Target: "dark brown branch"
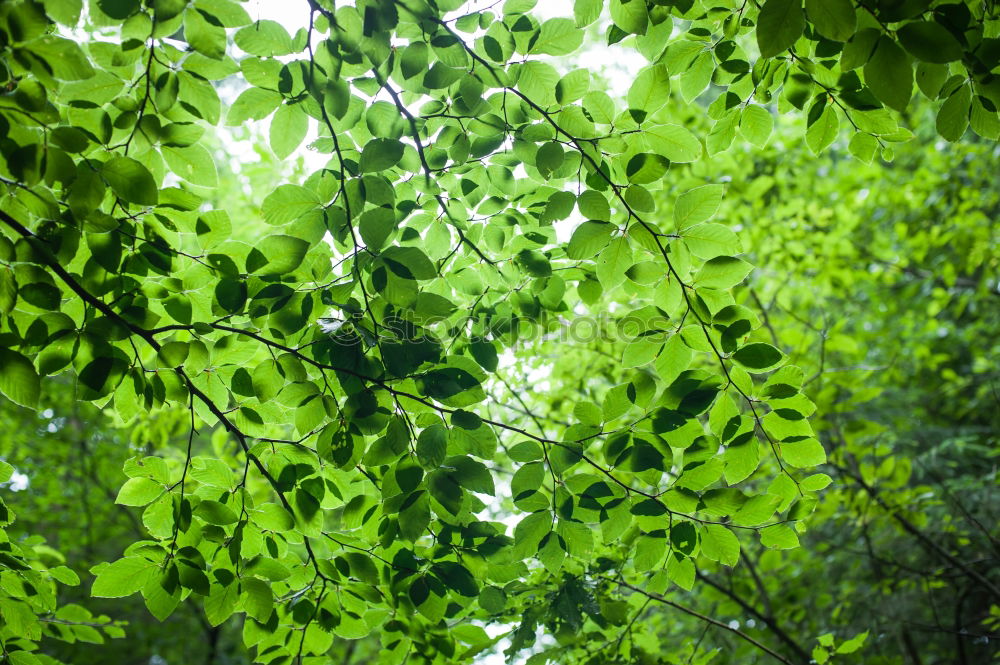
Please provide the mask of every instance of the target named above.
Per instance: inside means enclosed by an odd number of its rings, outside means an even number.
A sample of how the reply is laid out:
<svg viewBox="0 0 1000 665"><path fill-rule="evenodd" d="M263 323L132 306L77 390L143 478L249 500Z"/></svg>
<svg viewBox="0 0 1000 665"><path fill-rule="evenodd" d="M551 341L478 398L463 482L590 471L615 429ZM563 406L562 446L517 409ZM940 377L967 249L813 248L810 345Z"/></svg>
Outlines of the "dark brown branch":
<svg viewBox="0 0 1000 665"><path fill-rule="evenodd" d="M774 635L783 642L800 658L802 663L808 663L811 658L810 654L779 626L775 620L750 604L731 589L725 587L701 572L697 572L696 577L718 591L736 603L747 612L753 615L763 622Z"/></svg>
<svg viewBox="0 0 1000 665"><path fill-rule="evenodd" d="M795 665L795 663L757 640L736 628L732 627L728 624L702 614L692 609L679 604L659 594L650 592L621 580L608 577L602 577L607 581L631 590L655 601L674 608L707 623L732 633L785 665Z"/></svg>

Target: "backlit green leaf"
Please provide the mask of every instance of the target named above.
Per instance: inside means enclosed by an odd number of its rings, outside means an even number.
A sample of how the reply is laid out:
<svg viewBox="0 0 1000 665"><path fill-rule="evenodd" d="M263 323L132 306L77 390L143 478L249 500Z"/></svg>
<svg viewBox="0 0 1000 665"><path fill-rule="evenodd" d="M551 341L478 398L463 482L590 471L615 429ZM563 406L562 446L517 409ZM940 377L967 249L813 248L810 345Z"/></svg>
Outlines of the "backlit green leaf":
<svg viewBox="0 0 1000 665"><path fill-rule="evenodd" d="M716 212L721 204L724 189L722 185L712 184L695 188L679 196L674 207L674 219L676 227L682 230L711 218Z"/></svg>
<svg viewBox="0 0 1000 665"><path fill-rule="evenodd" d="M139 162L131 158L125 157L114 157L101 167L101 175L117 196L121 197L124 201L141 205L155 205L158 200L158 190L156 182L148 169Z"/></svg>
<svg viewBox="0 0 1000 665"><path fill-rule="evenodd" d="M38 402L40 391L40 380L34 367L29 360L16 351L0 348L0 393L15 403L25 407L34 408Z"/></svg>

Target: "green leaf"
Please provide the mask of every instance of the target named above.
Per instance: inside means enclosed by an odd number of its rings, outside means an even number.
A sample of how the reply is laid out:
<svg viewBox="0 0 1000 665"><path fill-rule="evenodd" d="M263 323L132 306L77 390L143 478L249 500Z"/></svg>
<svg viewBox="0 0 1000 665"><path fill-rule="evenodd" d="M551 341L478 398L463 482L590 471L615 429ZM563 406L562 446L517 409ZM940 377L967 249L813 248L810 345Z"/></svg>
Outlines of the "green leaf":
<svg viewBox="0 0 1000 665"><path fill-rule="evenodd" d="M734 360L747 369L754 372L763 372L777 367L784 360L784 355L775 347L766 343L752 343L744 346L735 352L732 356Z"/></svg>
<svg viewBox="0 0 1000 665"><path fill-rule="evenodd" d="M255 246L247 258L247 272L265 275L281 275L293 272L300 266L309 248L309 243L299 238L286 235L272 235L265 238Z"/></svg>
<svg viewBox="0 0 1000 665"><path fill-rule="evenodd" d="M72 27L76 25L82 11L82 0L67 0L63 1L55 0L51 0L45 3L45 11L47 15L56 21L66 26Z"/></svg>
<svg viewBox="0 0 1000 665"><path fill-rule="evenodd" d="M555 93L560 77L558 71L549 64L534 60L530 60L518 68L517 87L526 95L537 103L548 104L555 100Z"/></svg>
<svg viewBox="0 0 1000 665"><path fill-rule="evenodd" d="M32 363L22 355L12 350L0 347L0 392L14 403L29 408L36 408L40 392L40 379Z"/></svg>
<svg viewBox="0 0 1000 665"><path fill-rule="evenodd" d="M278 187L264 199L262 206L262 213L266 222L273 225L284 224L295 220L318 207L321 203L319 197L310 189L299 185L285 184Z"/></svg>
<svg viewBox="0 0 1000 665"><path fill-rule="evenodd" d="M437 468L444 462L447 452L448 433L444 426L439 424L435 424L422 430L418 437L416 445L416 452L418 460L424 468L429 470Z"/></svg>
<svg viewBox="0 0 1000 665"><path fill-rule="evenodd" d="M715 58L710 50L699 54L693 63L680 77L680 90L682 99L688 104L698 97L709 85L716 68Z"/></svg>
<svg viewBox="0 0 1000 665"><path fill-rule="evenodd" d="M847 654L854 653L863 646L869 635L869 631L867 630L856 635L852 638L843 642L837 647L836 652L838 654Z"/></svg>
<svg viewBox="0 0 1000 665"><path fill-rule="evenodd" d="M546 510L533 513L523 518L517 525L514 530L515 551L522 556L534 556L543 537L550 532L553 524L552 515Z"/></svg>
<svg viewBox="0 0 1000 665"><path fill-rule="evenodd" d="M802 5L802 0L766 0L759 14L756 29L756 38L761 58L769 58L777 55L794 45L802 33L805 27L805 17Z"/></svg>
<svg viewBox="0 0 1000 665"><path fill-rule="evenodd" d="M871 164L879 147L878 141L874 136L864 133L855 133L851 138L848 147L852 155L860 161L866 164Z"/></svg>
<svg viewBox="0 0 1000 665"><path fill-rule="evenodd" d="M577 203L580 214L589 220L608 222L610 218L611 211L607 198L599 192L592 190L588 190L581 193L577 200Z"/></svg>
<svg viewBox="0 0 1000 665"><path fill-rule="evenodd" d="M426 482L431 496L452 515L456 515L461 511L464 497L464 492L452 476L447 470L440 469L432 471L427 475Z"/></svg>
<svg viewBox="0 0 1000 665"><path fill-rule="evenodd" d="M358 224L359 233L367 248L375 250L381 250L389 237L396 228L396 220L394 211L389 208L380 207L367 210L362 215Z"/></svg>
<svg viewBox="0 0 1000 665"><path fill-rule="evenodd" d="M218 177L214 160L210 154L203 146L195 144L184 147L163 147L161 151L166 162L177 175L191 183L205 187L218 187Z"/></svg>
<svg viewBox="0 0 1000 665"><path fill-rule="evenodd" d="M152 615L160 621L164 621L173 613L180 601L180 589L174 588L172 593L167 591L161 582L165 583L169 586L173 586L173 580L167 582L168 578L154 575L152 579L143 587L142 592L146 607Z"/></svg>
<svg viewBox="0 0 1000 665"><path fill-rule="evenodd" d="M275 503L266 503L256 509L253 513L252 521L262 529L278 532L291 530L294 526L294 519L285 508Z"/></svg>
<svg viewBox="0 0 1000 665"><path fill-rule="evenodd" d="M906 23L896 31L897 37L905 50L921 61L942 64L958 60L963 57L963 50L962 46L953 34L938 22L918 20Z"/></svg>
<svg viewBox="0 0 1000 665"><path fill-rule="evenodd" d="M442 561L434 564L433 569L443 583L452 590L462 596L471 597L477 597L480 592L479 586L476 580L467 568L458 563L446 561Z"/></svg>
<svg viewBox="0 0 1000 665"><path fill-rule="evenodd" d="M949 96L941 106L936 119L936 128L939 134L947 140L952 142L960 140L965 133L969 125L972 95L970 87L963 84Z"/></svg>
<svg viewBox="0 0 1000 665"><path fill-rule="evenodd" d="M562 164L565 157L565 153L561 145L555 141L542 144L537 151L535 160L536 166L543 177L549 178Z"/></svg>
<svg viewBox="0 0 1000 665"><path fill-rule="evenodd" d="M642 118L660 108L668 101L670 94L670 73L664 65L652 65L641 70L630 87L627 96L627 102L630 109L643 113Z"/></svg>
<svg viewBox="0 0 1000 665"><path fill-rule="evenodd" d="M722 255L738 253L740 247L739 240L735 233L727 227L714 223L703 223L684 229L680 234L692 254L704 259L710 259Z"/></svg>
<svg viewBox="0 0 1000 665"><path fill-rule="evenodd" d="M382 257L396 275L407 279L424 280L432 279L437 276L437 270L422 250L416 247L390 247L382 252Z"/></svg>
<svg viewBox="0 0 1000 665"><path fill-rule="evenodd" d="M196 0L195 5L202 11L210 14L215 21L227 28L234 28L243 26L253 22L245 9L235 0ZM163 6L158 3L157 6Z"/></svg>
<svg viewBox="0 0 1000 665"><path fill-rule="evenodd" d="M762 106L750 104L741 112L739 128L744 137L752 144L758 147L765 147L773 130L774 120L770 112Z"/></svg>
<svg viewBox="0 0 1000 665"><path fill-rule="evenodd" d="M480 417L475 414L460 409L451 414L451 422L453 426L449 432L449 447L483 459L493 459L498 444L496 435L490 427L484 423Z"/></svg>
<svg viewBox="0 0 1000 665"><path fill-rule="evenodd" d="M667 558L666 570L669 579L683 589L690 591L693 587L695 580L696 573L693 561L689 558L685 557L679 552L671 552Z"/></svg>
<svg viewBox="0 0 1000 665"><path fill-rule="evenodd" d="M728 289L742 282L753 269L752 265L738 258L726 256L720 256L711 259L706 262L695 276L694 283L696 287L705 287L717 289Z"/></svg>
<svg viewBox="0 0 1000 665"><path fill-rule="evenodd" d="M602 91L598 91L592 90L585 95L583 99L583 108L589 116L595 123L602 124L610 124L614 121L615 115L615 103L608 94Z"/></svg>
<svg viewBox="0 0 1000 665"><path fill-rule="evenodd" d="M739 541L733 532L724 526L715 524L702 525L701 532L701 553L710 559L731 567L737 564L740 554L740 545Z"/></svg>
<svg viewBox="0 0 1000 665"><path fill-rule="evenodd" d="M64 565L60 565L49 569L50 576L63 584L70 586L76 586L80 584L80 578L76 572Z"/></svg>
<svg viewBox="0 0 1000 665"><path fill-rule="evenodd" d="M551 18L542 23L538 37L532 46L530 52L557 56L568 55L574 52L583 42L583 32L576 27L573 20L566 18Z"/></svg>
<svg viewBox="0 0 1000 665"><path fill-rule="evenodd" d="M259 20L253 24L245 27L236 32L234 36L234 42L242 50L253 55L270 57L287 55L293 52L292 40L287 31L280 23L270 20Z"/></svg>
<svg viewBox="0 0 1000 665"><path fill-rule="evenodd" d="M891 38L883 36L878 41L873 54L864 67L864 81L877 99L887 106L901 112L906 108L912 95L913 69L907 56Z"/></svg>
<svg viewBox="0 0 1000 665"><path fill-rule="evenodd" d="M194 514L209 524L218 525L226 525L236 523L238 519L236 513L229 507L217 501L211 500L202 500L194 510Z"/></svg>
<svg viewBox="0 0 1000 665"><path fill-rule="evenodd" d="M650 150L662 155L672 162L685 163L697 160L702 155L702 146L696 137L687 129L678 125L670 124L664 124L648 128L643 131L642 136Z"/></svg>
<svg viewBox="0 0 1000 665"><path fill-rule="evenodd" d="M780 447L782 459L791 466L798 468L807 468L817 466L826 462L827 458L825 451L821 443L813 438L807 438L799 441L781 442Z"/></svg>
<svg viewBox="0 0 1000 665"><path fill-rule="evenodd" d="M761 544L771 549L790 549L797 548L799 544L798 538L794 531L788 526L783 524L763 528L760 532Z"/></svg>
<svg viewBox="0 0 1000 665"><path fill-rule="evenodd" d="M937 98L948 78L948 66L921 62L917 64L916 73L916 80L918 87L924 95L933 100Z"/></svg>
<svg viewBox="0 0 1000 665"><path fill-rule="evenodd" d="M715 123L706 141L709 154L714 155L727 150L731 145L736 135L739 119L739 113L735 108L724 113Z"/></svg>
<svg viewBox="0 0 1000 665"><path fill-rule="evenodd" d="M488 585L483 587L478 598L479 605L490 614L498 614L505 609L507 602L506 595L503 590L497 587Z"/></svg>
<svg viewBox="0 0 1000 665"><path fill-rule="evenodd" d="M366 144L361 153L359 165L362 172L373 172L382 171L394 167L402 158L404 150L403 144L399 140L388 138L382 138L370 141Z"/></svg>
<svg viewBox="0 0 1000 665"><path fill-rule="evenodd" d="M592 402L579 402L574 406L573 413L576 418L584 424L598 426L603 422L603 413L600 407Z"/></svg>
<svg viewBox="0 0 1000 665"><path fill-rule="evenodd" d="M725 466L724 473L727 484L734 485L743 481L756 471L760 463L760 450L757 441L751 438L745 441L730 443L726 449L724 456ZM741 524L745 523L745 517L735 520ZM770 516L769 513L764 519Z"/></svg>
<svg viewBox="0 0 1000 665"><path fill-rule="evenodd" d="M558 102L564 105L581 99L589 90L591 82L591 76L589 70L580 68L571 71L561 78L557 85L556 96Z"/></svg>
<svg viewBox="0 0 1000 665"><path fill-rule="evenodd" d="M399 138L403 132L403 121L395 105L385 101L378 101L369 106L365 114L366 125L373 136L385 138ZM472 76L463 79L463 84L467 81L475 81L481 89L482 84Z"/></svg>
<svg viewBox="0 0 1000 665"><path fill-rule="evenodd" d="M583 28L597 20L600 16L603 6L603 0L574 0L574 11L575 23L578 28Z"/></svg>
<svg viewBox="0 0 1000 665"><path fill-rule="evenodd" d="M59 79L69 81L87 80L94 76L95 71L91 64L78 44L70 40L51 35L46 36L33 41L29 47L32 52L43 59L54 76Z"/></svg>
<svg viewBox="0 0 1000 665"><path fill-rule="evenodd" d="M211 626L218 626L231 616L235 610L239 593L238 586L234 581L227 585L213 585L210 593L205 602L205 616Z"/></svg>
<svg viewBox="0 0 1000 665"><path fill-rule="evenodd" d="M0 269L0 315L7 315L13 310L17 301L17 282L13 270L5 266Z"/></svg>
<svg viewBox="0 0 1000 665"><path fill-rule="evenodd" d="M842 42L848 41L855 32L857 21L855 7L850 0L805 0L805 10L809 20L820 34L829 39Z"/></svg>
<svg viewBox="0 0 1000 665"><path fill-rule="evenodd" d="M593 550L594 543L593 538L593 533L590 527L580 522L561 519L557 526L557 532L562 538L565 544L566 552L571 556L584 559L588 558Z"/></svg>
<svg viewBox="0 0 1000 665"><path fill-rule="evenodd" d="M458 484L474 492L491 495L495 495L495 488L492 476L484 464L468 456L453 456L444 460L443 467L453 469L452 474Z"/></svg>
<svg viewBox="0 0 1000 665"><path fill-rule="evenodd" d="M674 207L674 220L677 229L682 230L711 218L717 211L721 204L724 190L724 186L717 184L711 184L695 188L680 195Z"/></svg>
<svg viewBox="0 0 1000 665"><path fill-rule="evenodd" d="M411 494L399 515L400 533L402 537L410 542L415 542L424 535L428 528L431 518L430 504L427 492L421 490Z"/></svg>
<svg viewBox="0 0 1000 665"><path fill-rule="evenodd" d="M251 87L241 93L233 103L229 110L226 120L226 124L232 126L240 125L251 119L258 120L265 118L275 111L281 103L283 98L280 93L256 87Z"/></svg>
<svg viewBox="0 0 1000 665"><path fill-rule="evenodd" d="M135 477L128 480L121 488L118 493L115 502L121 505L132 506L144 506L150 503L162 494L164 489L160 484L148 478L142 477Z"/></svg>
<svg viewBox="0 0 1000 665"><path fill-rule="evenodd" d="M998 116L996 108L992 102L980 95L976 95L972 101L970 116L970 124L974 132L985 139L992 140L997 140L1000 136L1000 119Z"/></svg>
<svg viewBox="0 0 1000 665"><path fill-rule="evenodd" d="M613 239L600 253L597 260L597 274L598 278L606 290L613 288L624 280L626 271L632 264L632 252L627 240L623 235Z"/></svg>
<svg viewBox="0 0 1000 665"><path fill-rule="evenodd" d="M117 196L121 197L124 201L141 205L155 205L158 200L158 188L156 182L148 169L139 162L131 158L119 156L111 159L100 168L102 176Z"/></svg>
<svg viewBox="0 0 1000 665"><path fill-rule="evenodd" d="M404 79L411 79L419 73L426 72L428 63L428 47L423 41L410 44L401 50L400 65L401 72Z"/></svg>
<svg viewBox="0 0 1000 665"><path fill-rule="evenodd" d="M832 483L832 479L829 475L822 473L816 473L802 480L800 484L802 488L808 491L818 491L824 489Z"/></svg>
<svg viewBox="0 0 1000 665"><path fill-rule="evenodd" d="M208 20L200 10L192 8L184 12L184 37L193 49L212 59L220 59L225 55L226 45L226 35L225 30L222 26Z"/></svg>
<svg viewBox="0 0 1000 665"><path fill-rule="evenodd" d="M533 441L525 441L514 446L510 449L508 454L513 461L520 462L528 462L538 460L543 458L543 451L540 445Z"/></svg>
<svg viewBox="0 0 1000 665"><path fill-rule="evenodd" d="M638 184L646 184L658 181L663 177L669 167L669 161L660 155L651 153L640 153L633 156L629 161L626 168L626 174L630 182Z"/></svg>
<svg viewBox="0 0 1000 665"><path fill-rule="evenodd" d="M866 64L870 58L882 33L880 30L872 28L862 28L844 46L840 62L840 66L843 71L849 71Z"/></svg>
<svg viewBox="0 0 1000 665"><path fill-rule="evenodd" d="M274 597L269 584L262 580L251 577L243 577L240 581L243 593L242 606L247 614L262 623L267 621L273 610Z"/></svg>
<svg viewBox="0 0 1000 665"><path fill-rule="evenodd" d="M279 159L285 159L295 151L306 137L309 127L308 117L300 105L292 105L286 104L279 107L273 116L269 128L269 142L272 150Z"/></svg>
<svg viewBox="0 0 1000 665"><path fill-rule="evenodd" d="M646 34L649 21L649 16L645 0L610 0L610 13L612 20L616 25L627 33L642 35Z"/></svg>
<svg viewBox="0 0 1000 665"><path fill-rule="evenodd" d="M654 365L658 374L665 385L670 385L679 377L681 373L689 368L693 355L691 350L683 341L680 335L674 334L667 340L655 361Z"/></svg>
<svg viewBox="0 0 1000 665"><path fill-rule="evenodd" d="M143 588L156 572L158 568L157 564L140 557L125 557L109 564L102 564L91 571L97 574L91 590L91 596L106 598L119 598L129 596Z"/></svg>
<svg viewBox="0 0 1000 665"><path fill-rule="evenodd" d="M612 234L616 227L610 223L595 221L586 221L575 229L567 246L567 257L578 260L594 258L611 240Z"/></svg>
<svg viewBox="0 0 1000 665"><path fill-rule="evenodd" d="M806 133L806 141L809 148L814 154L818 155L835 141L839 131L839 119L835 108L830 104L826 104L820 114L809 126Z"/></svg>
<svg viewBox="0 0 1000 665"><path fill-rule="evenodd" d="M223 460L212 457L199 456L192 458L190 467L188 472L191 478L205 485L222 489L231 489L234 483L232 471Z"/></svg>
<svg viewBox="0 0 1000 665"><path fill-rule="evenodd" d="M639 336L629 342L625 347L622 358L622 366L627 368L638 367L646 364L652 361L657 355L663 344L663 340L662 335L651 335L647 336Z"/></svg>

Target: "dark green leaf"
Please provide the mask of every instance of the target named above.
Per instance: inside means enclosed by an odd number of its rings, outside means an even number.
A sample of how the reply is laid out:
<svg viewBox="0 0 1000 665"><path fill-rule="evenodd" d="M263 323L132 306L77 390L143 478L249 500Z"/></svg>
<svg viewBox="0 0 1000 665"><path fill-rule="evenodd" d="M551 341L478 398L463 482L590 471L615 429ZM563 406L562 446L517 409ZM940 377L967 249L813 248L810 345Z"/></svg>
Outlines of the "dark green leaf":
<svg viewBox="0 0 1000 665"><path fill-rule="evenodd" d="M897 36L900 42L907 51L921 61L933 63L946 63L961 59L963 52L962 46L952 33L937 22L920 20L908 22L897 30Z"/></svg>
<svg viewBox="0 0 1000 665"><path fill-rule="evenodd" d="M865 82L877 98L886 105L898 111L903 111L909 103L912 94L913 70L909 60L901 48L890 37L882 37L878 41L873 54L864 67Z"/></svg>
<svg viewBox="0 0 1000 665"><path fill-rule="evenodd" d="M761 57L768 58L775 56L792 46L801 35L805 26L805 17L802 5L802 0L766 0L759 13L756 29L756 38Z"/></svg>
<svg viewBox="0 0 1000 665"><path fill-rule="evenodd" d="M733 357L737 362L751 371L760 372L766 371L775 367L782 362L784 356L779 350L767 343L752 343L741 348L734 353Z"/></svg>
<svg viewBox="0 0 1000 665"><path fill-rule="evenodd" d="M854 33L857 23L855 5L849 0L805 0L805 9L809 20L820 34L829 39L844 42L850 39Z"/></svg>

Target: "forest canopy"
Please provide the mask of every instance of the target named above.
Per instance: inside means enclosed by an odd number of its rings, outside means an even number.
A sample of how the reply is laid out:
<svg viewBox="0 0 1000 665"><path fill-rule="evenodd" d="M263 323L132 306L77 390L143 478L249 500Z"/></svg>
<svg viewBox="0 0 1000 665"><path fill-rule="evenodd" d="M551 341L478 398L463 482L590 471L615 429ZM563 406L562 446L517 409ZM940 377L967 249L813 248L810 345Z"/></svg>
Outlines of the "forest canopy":
<svg viewBox="0 0 1000 665"><path fill-rule="evenodd" d="M303 23L261 17L261 3L226 0L10 0L0 4L0 660L14 665L431 663L625 664L767 663L980 664L1000 655L1000 542L996 514L1000 411L1000 284L997 221L1000 216L1000 5L992 0L502 0L299 0L281 5Z"/></svg>

